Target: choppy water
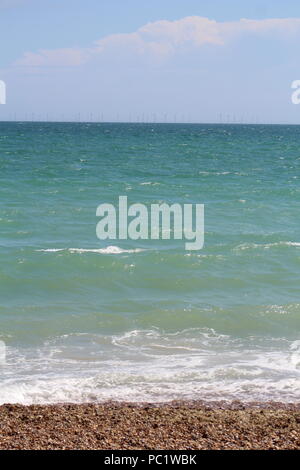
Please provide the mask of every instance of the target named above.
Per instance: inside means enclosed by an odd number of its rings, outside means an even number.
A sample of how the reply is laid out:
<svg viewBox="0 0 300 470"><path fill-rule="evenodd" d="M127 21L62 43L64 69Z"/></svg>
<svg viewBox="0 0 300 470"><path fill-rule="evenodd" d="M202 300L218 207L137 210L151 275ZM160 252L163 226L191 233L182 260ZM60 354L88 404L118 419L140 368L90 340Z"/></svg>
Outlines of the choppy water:
<svg viewBox="0 0 300 470"><path fill-rule="evenodd" d="M300 190L300 126L227 126L215 125L2 123L0 129L0 338L6 344L6 361L0 364L0 402L41 403L72 401L79 402L110 399L160 401L182 398L298 401L300 396L300 236L299 210ZM117 203L119 195L127 195L130 203L205 203L205 248L198 252L186 252L182 240L102 242L96 238L96 207L103 202Z"/></svg>

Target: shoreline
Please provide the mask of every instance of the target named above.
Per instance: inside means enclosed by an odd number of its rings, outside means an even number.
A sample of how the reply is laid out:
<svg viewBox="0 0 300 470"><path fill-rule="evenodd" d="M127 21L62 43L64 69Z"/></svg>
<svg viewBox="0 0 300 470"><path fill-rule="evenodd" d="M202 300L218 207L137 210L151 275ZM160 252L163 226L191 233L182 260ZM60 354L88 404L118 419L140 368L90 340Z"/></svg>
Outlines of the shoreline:
<svg viewBox="0 0 300 470"><path fill-rule="evenodd" d="M81 404L26 405L9 404L0 406L0 450L96 450L243 450L300 450L300 403L259 402L245 403L239 401L229 402L208 402L196 401L176 401L168 403L137 403L113 402Z"/></svg>

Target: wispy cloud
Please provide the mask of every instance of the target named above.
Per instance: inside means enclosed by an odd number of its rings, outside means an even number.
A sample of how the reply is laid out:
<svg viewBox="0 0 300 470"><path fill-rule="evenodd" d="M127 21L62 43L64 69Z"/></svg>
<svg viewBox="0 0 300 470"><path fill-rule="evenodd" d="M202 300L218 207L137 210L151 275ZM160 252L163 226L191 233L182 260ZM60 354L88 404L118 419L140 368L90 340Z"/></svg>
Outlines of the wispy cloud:
<svg viewBox="0 0 300 470"><path fill-rule="evenodd" d="M135 32L127 34L116 34L105 37L97 41L89 48L65 48L53 50L40 50L36 52L26 52L14 65L39 67L48 66L78 66L91 61L103 58L113 61L127 59L131 60L139 59L161 63L180 52L195 50L207 45L222 47L246 34L251 34L255 36L275 35L283 38L300 33L300 18L272 19L258 20L242 19L232 22L219 22L202 17L193 16L174 21L163 20L147 24L140 28Z"/></svg>
<svg viewBox="0 0 300 470"><path fill-rule="evenodd" d="M38 53L26 52L23 57L19 60L15 62L16 65L20 65L36 67L49 66L77 66L82 64L87 61L90 55L88 49L70 48L63 49L45 50L40 50Z"/></svg>

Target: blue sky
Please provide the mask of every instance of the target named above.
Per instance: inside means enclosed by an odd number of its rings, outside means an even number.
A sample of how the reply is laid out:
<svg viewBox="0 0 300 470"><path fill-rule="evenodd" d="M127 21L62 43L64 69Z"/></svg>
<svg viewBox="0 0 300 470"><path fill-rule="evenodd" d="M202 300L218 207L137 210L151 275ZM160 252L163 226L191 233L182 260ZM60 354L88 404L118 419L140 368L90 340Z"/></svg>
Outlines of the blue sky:
<svg viewBox="0 0 300 470"><path fill-rule="evenodd" d="M7 105L0 105L0 119L111 120L222 122L232 121L255 122L283 122L300 123L300 107L291 104L291 82L300 78L299 50L300 28L300 3L295 0L205 0L151 0L151 2L139 0L0 0L0 38L1 42L0 77L7 84Z"/></svg>

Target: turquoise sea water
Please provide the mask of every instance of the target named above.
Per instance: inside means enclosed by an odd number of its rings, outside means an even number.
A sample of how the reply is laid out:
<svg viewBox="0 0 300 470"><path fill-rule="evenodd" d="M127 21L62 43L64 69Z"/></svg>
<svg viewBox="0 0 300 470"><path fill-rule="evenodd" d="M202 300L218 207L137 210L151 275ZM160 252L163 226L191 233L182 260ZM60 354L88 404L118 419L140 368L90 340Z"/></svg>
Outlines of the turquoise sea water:
<svg viewBox="0 0 300 470"><path fill-rule="evenodd" d="M300 235L299 211L300 191L300 127L294 126L42 123L6 123L0 122L0 339L6 343L6 360L0 364L0 402L38 403L99 401L103 400L164 401L181 398L297 401L300 396ZM117 204L119 195L127 195L129 203L205 203L205 245L202 251L187 252L181 240L131 241L99 241L96 236L96 207L103 202Z"/></svg>

